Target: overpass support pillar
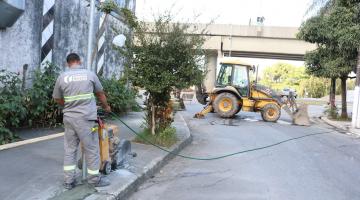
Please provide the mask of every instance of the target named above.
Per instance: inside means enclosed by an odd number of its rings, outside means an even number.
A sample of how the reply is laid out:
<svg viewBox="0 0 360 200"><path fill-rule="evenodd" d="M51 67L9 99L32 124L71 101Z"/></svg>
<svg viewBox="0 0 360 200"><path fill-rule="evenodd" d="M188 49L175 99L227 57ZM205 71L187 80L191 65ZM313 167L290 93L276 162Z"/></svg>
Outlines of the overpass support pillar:
<svg viewBox="0 0 360 200"><path fill-rule="evenodd" d="M208 51L206 54L206 66L207 74L205 78L204 83L207 92L211 92L214 87L215 87L216 75L217 66L218 60L218 52L216 51Z"/></svg>

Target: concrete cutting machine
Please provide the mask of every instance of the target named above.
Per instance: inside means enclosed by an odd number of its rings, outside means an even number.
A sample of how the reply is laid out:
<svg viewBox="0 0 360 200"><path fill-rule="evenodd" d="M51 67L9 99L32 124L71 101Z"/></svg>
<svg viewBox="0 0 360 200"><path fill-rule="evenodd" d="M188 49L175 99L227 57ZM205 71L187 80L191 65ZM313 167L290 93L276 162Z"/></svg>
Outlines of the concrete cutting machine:
<svg viewBox="0 0 360 200"><path fill-rule="evenodd" d="M100 157L101 164L100 165L100 172L106 175L109 174L113 170L119 169L124 167L130 157L136 157L136 153L131 152L131 142L128 140L120 139L120 132L117 126L104 123L104 113L98 112L97 126L93 128L92 132L97 132L99 137ZM78 168L81 169L86 169L86 163L83 158L84 158L84 153L82 153L82 158L78 162ZM87 170L83 170L83 179L85 179L85 172Z"/></svg>

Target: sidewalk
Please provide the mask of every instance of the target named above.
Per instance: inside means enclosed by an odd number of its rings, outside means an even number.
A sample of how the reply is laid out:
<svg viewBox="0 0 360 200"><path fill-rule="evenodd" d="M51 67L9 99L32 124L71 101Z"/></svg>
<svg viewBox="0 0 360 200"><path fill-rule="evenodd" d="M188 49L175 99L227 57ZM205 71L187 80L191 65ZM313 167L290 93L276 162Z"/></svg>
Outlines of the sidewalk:
<svg viewBox="0 0 360 200"><path fill-rule="evenodd" d="M341 121L331 120L329 119L325 116L321 116L320 119L327 124L337 129L339 129L347 133L359 135L360 137L360 129L355 129L351 127L351 121Z"/></svg>
<svg viewBox="0 0 360 200"><path fill-rule="evenodd" d="M63 137L48 140L0 151L0 159L5 161L0 167L0 199L4 200L31 199L85 199L89 200L104 199L123 199L135 191L141 183L150 177L162 167L173 155L162 151L152 146L142 144L132 143L132 151L137 153L137 157L131 160L127 169L123 169L112 172L108 177L112 184L107 187L96 189L85 184L78 186L72 190L68 191L64 190L62 185L63 175L62 171L63 143ZM179 140L170 150L174 152L180 152L191 140L191 135L186 123L180 113L176 113L173 125L177 129L177 133ZM130 113L123 117L123 120L136 130L140 130L142 123L142 113ZM135 136L122 125L119 125L121 139L131 139Z"/></svg>

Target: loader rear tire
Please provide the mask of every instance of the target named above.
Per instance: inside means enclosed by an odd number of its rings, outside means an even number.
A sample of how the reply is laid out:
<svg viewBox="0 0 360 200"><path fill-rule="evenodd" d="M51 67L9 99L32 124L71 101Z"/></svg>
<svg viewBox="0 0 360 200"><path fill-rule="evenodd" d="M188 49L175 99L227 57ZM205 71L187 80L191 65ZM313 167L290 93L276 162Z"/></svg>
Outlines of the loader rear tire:
<svg viewBox="0 0 360 200"><path fill-rule="evenodd" d="M281 112L280 107L274 104L271 103L266 105L262 108L261 115L263 120L267 122L275 122L280 118Z"/></svg>
<svg viewBox="0 0 360 200"><path fill-rule="evenodd" d="M216 96L213 105L215 112L219 114L221 118L230 118L234 116L239 110L239 99L233 94L226 92L225 92Z"/></svg>

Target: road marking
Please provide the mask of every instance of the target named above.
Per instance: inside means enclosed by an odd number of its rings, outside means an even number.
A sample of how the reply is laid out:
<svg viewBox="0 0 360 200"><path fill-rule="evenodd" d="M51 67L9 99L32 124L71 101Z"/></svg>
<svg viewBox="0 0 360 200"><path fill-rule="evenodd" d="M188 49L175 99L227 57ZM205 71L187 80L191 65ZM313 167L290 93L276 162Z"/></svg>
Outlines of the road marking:
<svg viewBox="0 0 360 200"><path fill-rule="evenodd" d="M291 125L292 123L286 121L280 120L278 120L277 123L287 125Z"/></svg>
<svg viewBox="0 0 360 200"><path fill-rule="evenodd" d="M260 121L260 120L252 118L244 118L245 121L253 122L257 122Z"/></svg>
<svg viewBox="0 0 360 200"><path fill-rule="evenodd" d="M251 118L245 118L242 120L250 122L255 122L262 121L262 120ZM282 120L278 120L277 123L285 125L292 125L292 123Z"/></svg>
<svg viewBox="0 0 360 200"><path fill-rule="evenodd" d="M53 139L64 136L64 132L63 132L61 133L60 133L44 136L31 139L29 139L17 142L7 144L3 145L0 145L0 151L17 147L25 145L39 142L47 140Z"/></svg>

